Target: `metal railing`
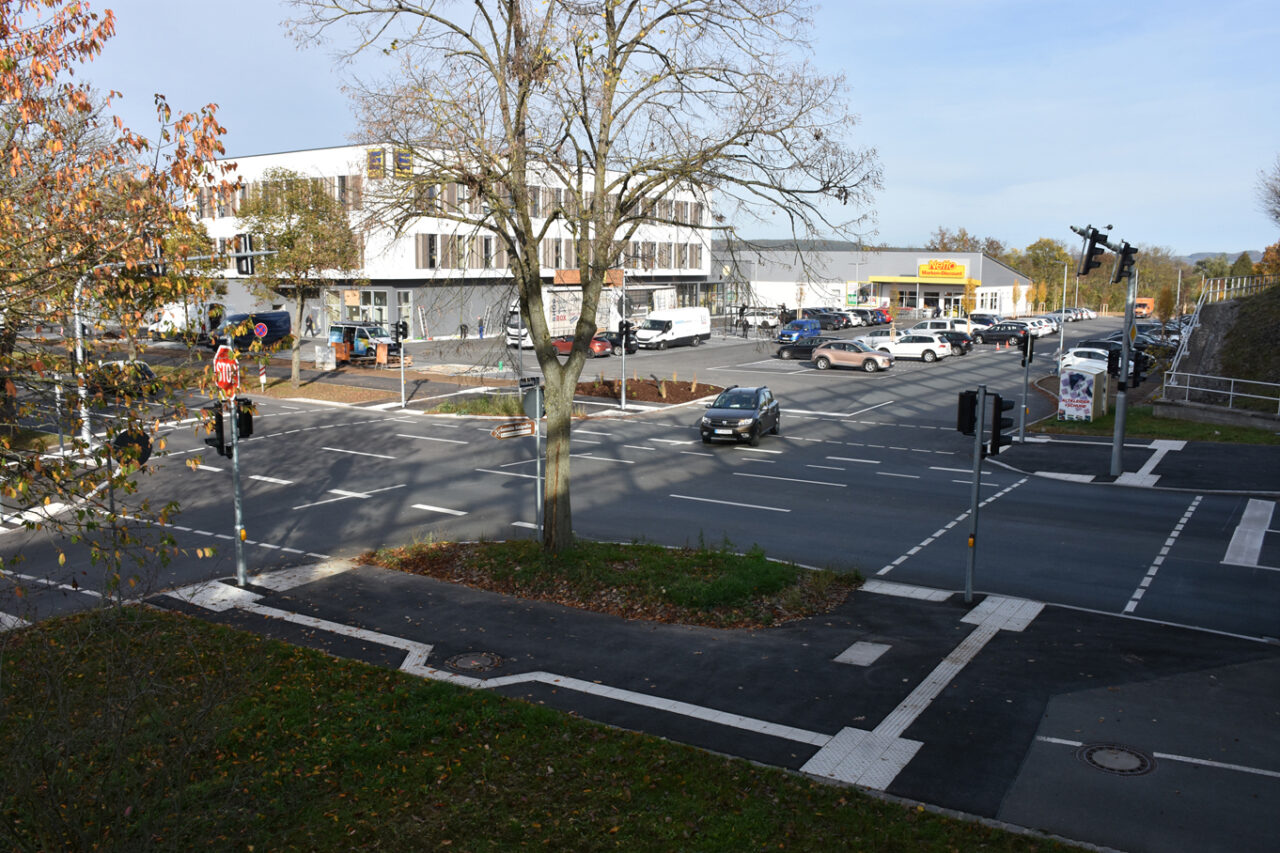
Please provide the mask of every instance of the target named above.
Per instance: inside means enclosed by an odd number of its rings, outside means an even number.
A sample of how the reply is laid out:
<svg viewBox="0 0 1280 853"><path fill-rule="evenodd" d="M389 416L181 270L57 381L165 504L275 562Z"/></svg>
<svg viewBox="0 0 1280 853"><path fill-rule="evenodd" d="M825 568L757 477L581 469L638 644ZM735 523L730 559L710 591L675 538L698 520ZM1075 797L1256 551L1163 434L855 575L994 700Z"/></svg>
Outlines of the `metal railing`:
<svg viewBox="0 0 1280 853"><path fill-rule="evenodd" d="M1167 401L1178 400L1264 412L1280 414L1280 384L1225 377L1171 371L1164 373L1163 397Z"/></svg>

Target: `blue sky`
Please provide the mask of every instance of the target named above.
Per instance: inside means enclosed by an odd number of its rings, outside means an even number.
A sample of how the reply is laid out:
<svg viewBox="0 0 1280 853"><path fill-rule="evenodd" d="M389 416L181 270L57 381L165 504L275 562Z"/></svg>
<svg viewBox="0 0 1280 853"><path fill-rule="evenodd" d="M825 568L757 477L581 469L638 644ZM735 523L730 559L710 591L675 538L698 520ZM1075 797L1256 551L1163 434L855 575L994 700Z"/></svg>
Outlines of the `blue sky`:
<svg viewBox="0 0 1280 853"><path fill-rule="evenodd" d="M1272 3L1255 0L1097 2L1090 0L850 0L825 3L815 14L815 62L826 71L842 70L848 78L853 109L862 117L860 142L878 150L886 178L874 204L877 223L867 241L898 246L922 246L939 225L993 237L1020 248L1044 236L1078 247L1069 225L1116 225L1112 235L1135 244L1163 246L1179 254L1258 250L1280 239L1280 230L1260 211L1255 190L1259 171L1273 167L1280 152L1280 69L1280 22ZM177 110L217 102L230 156L346 144L357 128L341 87L343 78L323 49L298 50L280 25L290 8L273 0L89 0L94 9L113 9L118 33L82 75L99 87L122 91L115 110L131 128L147 134L154 126L153 93L164 92Z"/></svg>

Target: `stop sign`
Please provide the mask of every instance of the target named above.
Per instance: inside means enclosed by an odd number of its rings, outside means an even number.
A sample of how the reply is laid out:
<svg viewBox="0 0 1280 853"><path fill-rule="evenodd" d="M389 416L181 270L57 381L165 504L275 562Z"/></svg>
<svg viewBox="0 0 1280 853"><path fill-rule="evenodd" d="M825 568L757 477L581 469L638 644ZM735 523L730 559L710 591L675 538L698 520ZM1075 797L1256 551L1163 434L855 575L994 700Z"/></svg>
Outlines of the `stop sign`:
<svg viewBox="0 0 1280 853"><path fill-rule="evenodd" d="M223 391L225 396L233 396L239 385L239 366L234 351L226 345L221 345L216 353L213 366L215 383Z"/></svg>

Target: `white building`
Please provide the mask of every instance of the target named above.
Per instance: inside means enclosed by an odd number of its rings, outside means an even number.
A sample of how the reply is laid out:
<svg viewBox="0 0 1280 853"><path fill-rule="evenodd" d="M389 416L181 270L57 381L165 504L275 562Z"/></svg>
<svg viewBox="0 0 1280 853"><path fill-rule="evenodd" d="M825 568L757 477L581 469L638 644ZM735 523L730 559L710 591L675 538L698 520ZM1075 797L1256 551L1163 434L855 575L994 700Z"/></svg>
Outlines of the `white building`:
<svg viewBox="0 0 1280 853"><path fill-rule="evenodd" d="M408 321L412 338L455 337L464 324L474 331L479 321L496 333L514 296L514 285L507 266L503 241L485 228L430 215L440 205L457 206L481 219L480 200L466 200L466 188L455 183L422 185L423 215L405 224L399 234L387 224L369 222L367 214L384 183L415 178L411 152L389 146L358 145L231 158L243 188L232 198L205 191L196 199L196 214L223 251L229 251L243 229L234 214L270 168L284 168L320 181L348 212L362 242L361 288L337 280L325 287L323 298L309 309L320 332L336 320ZM647 310L695 303L710 271L709 237L698 226L709 220L705 197L683 190L654 201L654 215L664 223L642 225L631 241L623 265L631 316ZM559 221L541 244L542 275L547 284L576 280L577 265L569 230ZM540 186L533 180L536 218L565 202L564 187ZM224 272L228 279L238 278L234 261L229 261Z"/></svg>
<svg viewBox="0 0 1280 853"><path fill-rule="evenodd" d="M759 241L753 249L741 248L731 254L722 242L714 246L710 290L731 314L734 306L786 307L792 310L819 306L878 307L921 312L937 310L947 314L960 314L966 290L972 291L975 311L1014 316L1033 312L1029 290L1030 278L993 258L977 252L944 252L909 249L863 249L852 243L820 242L805 245L803 256L792 241Z"/></svg>

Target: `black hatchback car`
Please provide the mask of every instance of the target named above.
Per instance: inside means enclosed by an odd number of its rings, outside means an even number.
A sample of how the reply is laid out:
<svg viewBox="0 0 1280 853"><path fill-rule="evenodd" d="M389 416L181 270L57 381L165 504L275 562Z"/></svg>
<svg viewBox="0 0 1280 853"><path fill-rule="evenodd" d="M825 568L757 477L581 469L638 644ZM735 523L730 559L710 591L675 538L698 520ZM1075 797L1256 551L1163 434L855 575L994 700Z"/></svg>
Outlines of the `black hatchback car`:
<svg viewBox="0 0 1280 853"><path fill-rule="evenodd" d="M611 344L613 355L618 356L623 355L622 338L621 333L614 331L598 333L596 337L606 340ZM626 335L626 344L625 353L629 355L638 352L639 347L634 333L631 332Z"/></svg>
<svg viewBox="0 0 1280 853"><path fill-rule="evenodd" d="M805 360L810 359L815 349L825 343L840 339L832 336L817 336L801 339L792 343L785 344L779 347L776 353L777 358L786 360L790 359Z"/></svg>
<svg viewBox="0 0 1280 853"><path fill-rule="evenodd" d="M759 445L760 436L768 432L780 435L780 406L767 386L749 387L733 386L723 391L707 409L701 420L700 429L702 442L707 445L714 439L731 440L737 442L746 441L753 446Z"/></svg>

